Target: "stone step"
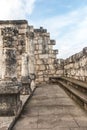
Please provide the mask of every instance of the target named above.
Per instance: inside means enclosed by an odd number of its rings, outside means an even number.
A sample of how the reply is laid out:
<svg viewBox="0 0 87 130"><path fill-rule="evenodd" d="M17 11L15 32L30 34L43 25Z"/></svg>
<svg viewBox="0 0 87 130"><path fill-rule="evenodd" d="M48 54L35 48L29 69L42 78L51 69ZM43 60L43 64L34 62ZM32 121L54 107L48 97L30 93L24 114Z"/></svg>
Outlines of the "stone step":
<svg viewBox="0 0 87 130"><path fill-rule="evenodd" d="M87 115L85 111L77 104L71 99L69 97L66 93L59 85L47 84L42 84L44 85L40 85L40 87L37 87L36 91L35 91L33 96L31 100L28 102L27 103L24 109L19 118L19 119L14 126L12 130L72 130L87 130ZM42 97L46 97L44 98ZM47 100L46 98L47 97Z"/></svg>
<svg viewBox="0 0 87 130"><path fill-rule="evenodd" d="M83 106L86 111L87 109L87 94L86 94L83 92L79 91L79 89L77 89L71 85L70 84L68 85L69 84L62 82L64 81L58 80L57 83L60 83L58 84L62 85L62 87L66 89L69 95L82 106Z"/></svg>
<svg viewBox="0 0 87 130"><path fill-rule="evenodd" d="M59 80L66 83L66 84L71 85L75 88L81 92L85 93L86 95L87 93L87 82L84 82L73 78L65 77L51 77L49 78L50 82L55 83L57 83Z"/></svg>
<svg viewBox="0 0 87 130"><path fill-rule="evenodd" d="M87 82L84 82L76 79L65 77L59 77L62 79L73 83L74 84L86 89L87 89Z"/></svg>

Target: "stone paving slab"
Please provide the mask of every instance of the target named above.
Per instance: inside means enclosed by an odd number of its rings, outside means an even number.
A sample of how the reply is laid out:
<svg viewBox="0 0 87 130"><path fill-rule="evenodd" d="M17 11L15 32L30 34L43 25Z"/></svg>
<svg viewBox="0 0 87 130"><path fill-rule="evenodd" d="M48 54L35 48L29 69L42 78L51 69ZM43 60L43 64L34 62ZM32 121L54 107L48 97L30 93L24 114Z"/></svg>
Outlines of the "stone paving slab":
<svg viewBox="0 0 87 130"><path fill-rule="evenodd" d="M2 116L4 117L0 117L0 130L8 130L8 128L15 118L15 116L9 116L11 117ZM22 102L22 107L28 98L30 96L28 95L21 95L20 98Z"/></svg>
<svg viewBox="0 0 87 130"><path fill-rule="evenodd" d="M87 126L86 128L82 127L80 128L72 128L69 130L87 130Z"/></svg>
<svg viewBox="0 0 87 130"><path fill-rule="evenodd" d="M14 117L13 116L11 117L0 117L0 130L7 130L12 121L13 121Z"/></svg>
<svg viewBox="0 0 87 130"><path fill-rule="evenodd" d="M87 130L87 112L85 111L69 97L64 90L57 85L52 85L46 84L48 85L43 85L39 87L36 89L32 98L26 105L23 112L18 121L14 127L13 130Z"/></svg>

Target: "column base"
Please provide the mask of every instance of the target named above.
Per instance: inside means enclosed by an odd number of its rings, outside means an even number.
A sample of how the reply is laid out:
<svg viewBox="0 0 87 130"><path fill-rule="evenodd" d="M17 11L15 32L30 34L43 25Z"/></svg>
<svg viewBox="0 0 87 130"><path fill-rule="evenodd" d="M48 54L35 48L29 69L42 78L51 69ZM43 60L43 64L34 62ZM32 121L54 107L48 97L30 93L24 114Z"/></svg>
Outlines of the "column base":
<svg viewBox="0 0 87 130"><path fill-rule="evenodd" d="M30 73L31 85L31 86L32 92L36 86L35 82L36 76L34 73Z"/></svg>
<svg viewBox="0 0 87 130"><path fill-rule="evenodd" d="M26 95L28 95L32 93L32 90L30 84L31 86L31 79L30 79L27 77L22 77L22 81L21 79L22 83L22 87L21 94Z"/></svg>
<svg viewBox="0 0 87 130"><path fill-rule="evenodd" d="M8 81L4 81L2 82L1 80L0 85L0 116L10 116L17 115L21 109L22 103L20 99L20 91L21 87L17 86L18 85L11 83L13 82Z"/></svg>

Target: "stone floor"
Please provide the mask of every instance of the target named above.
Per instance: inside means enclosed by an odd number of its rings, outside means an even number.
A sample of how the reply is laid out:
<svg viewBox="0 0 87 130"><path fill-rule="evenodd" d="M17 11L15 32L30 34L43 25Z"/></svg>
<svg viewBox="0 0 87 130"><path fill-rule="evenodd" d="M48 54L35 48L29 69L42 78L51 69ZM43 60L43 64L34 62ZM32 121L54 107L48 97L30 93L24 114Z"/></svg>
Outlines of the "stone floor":
<svg viewBox="0 0 87 130"><path fill-rule="evenodd" d="M87 130L87 112L86 112L82 109L81 109L79 105L78 105L66 94L64 90L57 85L43 85L39 87L38 87L34 93L33 97L32 98L27 104L21 116L14 127L13 130Z"/></svg>
<svg viewBox="0 0 87 130"><path fill-rule="evenodd" d="M8 130L8 129L10 125L13 121L15 118L15 116L9 116L11 117L4 116L2 117L0 117L0 130ZM29 95L21 95L20 98L22 102L22 108L23 106L28 99L29 97Z"/></svg>

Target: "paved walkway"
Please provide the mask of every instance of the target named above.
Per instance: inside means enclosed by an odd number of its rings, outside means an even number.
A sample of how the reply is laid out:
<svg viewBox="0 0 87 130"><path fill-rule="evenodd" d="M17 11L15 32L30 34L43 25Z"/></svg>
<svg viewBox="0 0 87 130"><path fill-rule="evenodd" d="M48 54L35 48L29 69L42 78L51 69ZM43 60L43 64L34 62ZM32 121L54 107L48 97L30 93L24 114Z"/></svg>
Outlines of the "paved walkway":
<svg viewBox="0 0 87 130"><path fill-rule="evenodd" d="M8 116L10 117L6 116L0 116L0 130L8 130L9 127L15 119L15 116ZM20 98L22 102L22 108L24 106L29 97L29 95L21 95Z"/></svg>
<svg viewBox="0 0 87 130"><path fill-rule="evenodd" d="M81 109L79 105L78 105L66 94L64 90L57 85L44 85L42 86L37 88L35 92L33 97L32 98L27 104L21 116L13 129L14 130L87 130L87 112L86 112L82 109Z"/></svg>

